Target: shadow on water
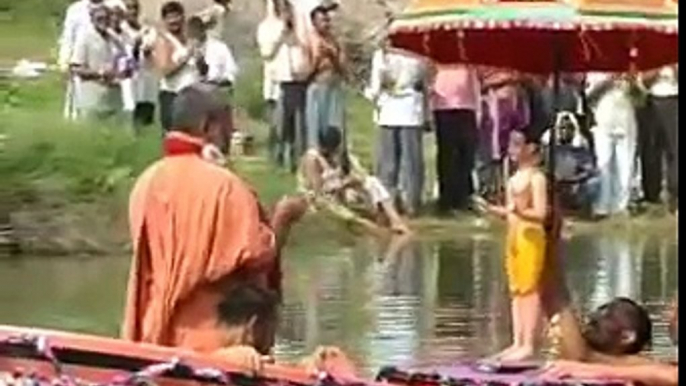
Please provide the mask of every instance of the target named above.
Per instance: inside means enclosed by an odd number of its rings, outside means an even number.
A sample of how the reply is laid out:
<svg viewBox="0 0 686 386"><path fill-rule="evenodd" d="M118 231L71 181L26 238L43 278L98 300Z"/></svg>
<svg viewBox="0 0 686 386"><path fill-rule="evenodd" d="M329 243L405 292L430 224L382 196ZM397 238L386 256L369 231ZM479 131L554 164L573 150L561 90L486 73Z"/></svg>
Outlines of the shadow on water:
<svg viewBox="0 0 686 386"><path fill-rule="evenodd" d="M277 353L283 360L295 360L321 344L333 344L345 348L366 370L375 371L381 364L429 365L492 353L509 342L509 308L501 255L502 245L498 238L487 235L456 237L451 241L427 242L400 238L388 241L362 239L355 245L342 246L335 243L296 243L288 252L284 261L285 295ZM121 314L129 260L122 258L27 259L0 262L0 303L0 323L65 329L116 336ZM649 307L655 323L654 354L667 358L672 354L663 313L677 290L677 247L675 239L651 236L629 238L621 235L585 235L572 238L565 245L565 270L576 303L586 312L615 296L625 296L641 300Z"/></svg>

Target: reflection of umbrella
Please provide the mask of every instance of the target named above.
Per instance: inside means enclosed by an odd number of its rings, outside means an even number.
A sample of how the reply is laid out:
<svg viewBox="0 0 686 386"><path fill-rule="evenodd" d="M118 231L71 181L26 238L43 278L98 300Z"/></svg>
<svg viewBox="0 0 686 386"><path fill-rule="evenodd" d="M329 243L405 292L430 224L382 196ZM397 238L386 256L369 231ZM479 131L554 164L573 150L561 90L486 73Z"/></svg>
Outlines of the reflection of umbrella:
<svg viewBox="0 0 686 386"><path fill-rule="evenodd" d="M511 1L491 1L487 4L477 0L416 0L406 11L399 15L391 26L391 41L394 46L427 56L441 63L470 63L515 69L526 72L549 73L553 71L625 71L632 65L641 70L678 62L678 29L677 6L673 0L570 0L566 2L551 0Z"/></svg>
<svg viewBox="0 0 686 386"><path fill-rule="evenodd" d="M509 68L530 73L555 73L554 90L556 110L560 83L559 77L560 71L572 72L644 70L678 62L678 21L676 0L433 0L416 0L391 24L389 38L393 46L426 56L440 63L464 63ZM552 129L548 156L551 200L555 198L555 155L556 131Z"/></svg>

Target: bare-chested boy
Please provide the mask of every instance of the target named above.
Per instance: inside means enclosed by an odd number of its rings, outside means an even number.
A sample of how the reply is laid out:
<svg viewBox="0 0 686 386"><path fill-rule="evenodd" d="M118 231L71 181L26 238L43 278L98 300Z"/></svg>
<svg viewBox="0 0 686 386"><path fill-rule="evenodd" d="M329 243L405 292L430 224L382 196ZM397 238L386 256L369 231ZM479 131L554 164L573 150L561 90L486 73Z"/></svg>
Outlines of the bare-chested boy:
<svg viewBox="0 0 686 386"><path fill-rule="evenodd" d="M521 132L517 131L510 134L509 155L517 169L513 176L509 178L506 190L506 206L492 205L481 199L477 202L485 211L507 220L508 227L506 243L505 262L512 299L511 306L513 330L513 344L492 359L500 361L517 361L530 358L534 353L542 316L541 293L541 281L546 261L546 239L545 224L549 211L549 205L546 176L539 166L541 161L538 143Z"/></svg>

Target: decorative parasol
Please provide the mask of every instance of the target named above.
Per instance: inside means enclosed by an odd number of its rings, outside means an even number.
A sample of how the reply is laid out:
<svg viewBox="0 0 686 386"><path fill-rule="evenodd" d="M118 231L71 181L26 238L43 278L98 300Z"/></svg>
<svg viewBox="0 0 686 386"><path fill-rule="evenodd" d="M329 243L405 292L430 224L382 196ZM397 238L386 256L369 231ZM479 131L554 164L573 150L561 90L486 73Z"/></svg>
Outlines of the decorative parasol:
<svg viewBox="0 0 686 386"><path fill-rule="evenodd" d="M491 0L415 0L391 25L390 38L393 46L430 57L441 64L466 63L508 68L531 73L606 71L646 70L678 62L678 6L675 0L525 0L504 1Z"/></svg>

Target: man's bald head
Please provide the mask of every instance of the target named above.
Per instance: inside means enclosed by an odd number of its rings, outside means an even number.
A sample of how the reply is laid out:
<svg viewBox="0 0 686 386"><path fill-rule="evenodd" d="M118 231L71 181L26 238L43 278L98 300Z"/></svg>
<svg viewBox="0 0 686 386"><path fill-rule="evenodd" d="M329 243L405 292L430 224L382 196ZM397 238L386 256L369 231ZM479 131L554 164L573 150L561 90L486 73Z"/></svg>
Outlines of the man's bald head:
<svg viewBox="0 0 686 386"><path fill-rule="evenodd" d="M172 130L179 131L201 138L213 143L225 152L228 151L228 145L232 129L228 103L222 97L221 93L214 87L201 84L195 84L182 89L175 97L172 110Z"/></svg>

